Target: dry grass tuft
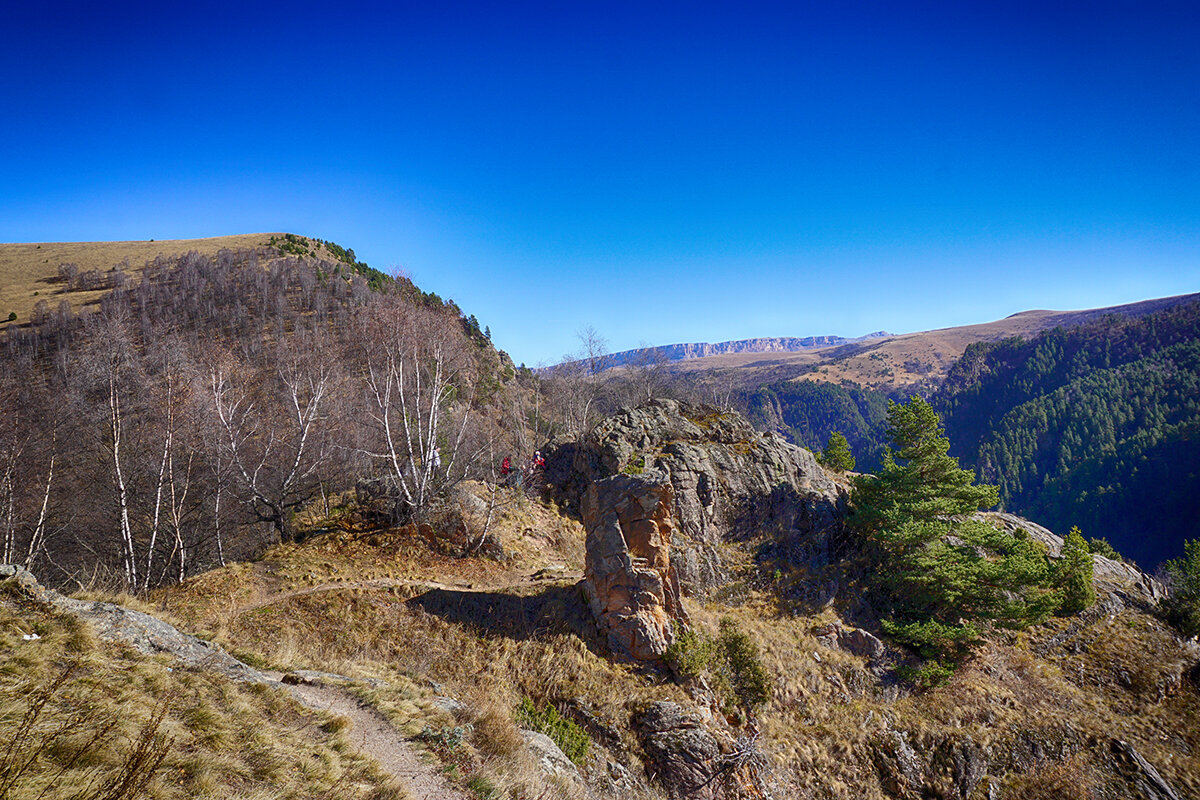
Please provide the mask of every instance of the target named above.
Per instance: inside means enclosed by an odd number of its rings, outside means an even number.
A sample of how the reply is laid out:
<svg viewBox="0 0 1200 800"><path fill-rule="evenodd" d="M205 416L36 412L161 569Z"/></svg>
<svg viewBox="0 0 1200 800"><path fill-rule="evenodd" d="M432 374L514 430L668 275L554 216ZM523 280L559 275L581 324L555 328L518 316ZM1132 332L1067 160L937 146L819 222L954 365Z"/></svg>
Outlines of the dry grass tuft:
<svg viewBox="0 0 1200 800"><path fill-rule="evenodd" d="M235 684L214 675L178 669L164 659L143 657L124 648L98 643L83 623L24 601L9 583L0 592L0 775L0 795L8 800L147 797L156 799L279 796L346 798L401 797L374 765L313 725L311 717L287 696L265 687ZM35 641L22 638L32 631L40 636Z"/></svg>

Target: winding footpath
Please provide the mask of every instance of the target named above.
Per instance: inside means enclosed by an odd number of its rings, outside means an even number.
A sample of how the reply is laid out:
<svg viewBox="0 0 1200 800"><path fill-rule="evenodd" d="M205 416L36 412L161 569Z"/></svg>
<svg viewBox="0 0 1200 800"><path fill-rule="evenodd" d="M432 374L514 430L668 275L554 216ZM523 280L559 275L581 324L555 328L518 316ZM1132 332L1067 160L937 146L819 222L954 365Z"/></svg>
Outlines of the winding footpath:
<svg viewBox="0 0 1200 800"><path fill-rule="evenodd" d="M305 707L346 717L352 723L348 735L355 748L368 755L416 800L469 800L468 796L451 786L439 769L377 711L338 686L322 681L322 677L353 682L349 677L304 673L300 683L284 682L285 673L258 670L234 658L217 645L182 632L154 616L114 604L70 598L41 586L33 575L20 567L0 564L0 579L14 578L32 598L75 615L92 624L101 639L125 643L146 654L168 653L190 668L215 671L235 681L266 684L286 690ZM578 578L572 574L552 574L543 579L540 572L506 584L485 586L444 584L436 581L381 579L352 582L329 583L271 595L233 610L233 617L293 598L329 591L399 587L481 593Z"/></svg>

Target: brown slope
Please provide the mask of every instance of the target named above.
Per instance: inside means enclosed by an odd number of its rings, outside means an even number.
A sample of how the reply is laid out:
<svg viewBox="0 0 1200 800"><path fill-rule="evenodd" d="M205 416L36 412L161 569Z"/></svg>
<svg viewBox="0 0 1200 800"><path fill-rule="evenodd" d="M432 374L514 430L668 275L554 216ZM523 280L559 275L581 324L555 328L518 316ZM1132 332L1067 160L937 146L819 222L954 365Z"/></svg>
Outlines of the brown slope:
<svg viewBox="0 0 1200 800"><path fill-rule="evenodd" d="M64 292L64 284L58 280L59 264L74 263L84 272L94 269L107 271L129 259L127 270L130 278L137 279L144 264L160 255L172 256L194 251L210 256L221 250L267 246L272 236L283 237L282 233L257 233L192 239L101 242L13 243L0 244L0 330L7 326L10 312L17 313L16 324L27 323L38 300L46 300L53 311L63 299L68 299L75 310L98 299L105 290ZM332 260L332 254L318 253Z"/></svg>

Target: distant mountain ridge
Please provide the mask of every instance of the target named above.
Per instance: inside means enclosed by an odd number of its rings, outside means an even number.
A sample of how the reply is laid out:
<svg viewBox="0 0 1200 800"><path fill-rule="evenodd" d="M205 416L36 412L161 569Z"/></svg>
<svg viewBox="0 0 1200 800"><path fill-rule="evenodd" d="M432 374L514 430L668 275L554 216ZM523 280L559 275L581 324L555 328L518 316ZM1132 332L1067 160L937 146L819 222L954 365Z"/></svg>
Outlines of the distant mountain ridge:
<svg viewBox="0 0 1200 800"><path fill-rule="evenodd" d="M883 331L878 331L855 338L828 335L801 337L762 337L711 343L705 342L672 344L646 348L639 348L608 354L609 366L616 367L660 360L674 362L718 355L746 353L793 352L890 337L894 334Z"/></svg>

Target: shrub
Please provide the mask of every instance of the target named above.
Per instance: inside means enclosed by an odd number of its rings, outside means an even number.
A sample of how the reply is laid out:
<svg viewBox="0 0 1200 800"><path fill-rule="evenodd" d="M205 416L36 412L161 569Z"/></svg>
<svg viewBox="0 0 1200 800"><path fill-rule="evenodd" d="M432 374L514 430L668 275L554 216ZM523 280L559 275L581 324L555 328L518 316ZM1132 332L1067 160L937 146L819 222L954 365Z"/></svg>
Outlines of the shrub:
<svg viewBox="0 0 1200 800"><path fill-rule="evenodd" d="M727 671L729 685L739 705L750 712L769 701L772 691L772 684L770 676L763 665L759 655L757 646L750 636L740 629L734 620L726 618L720 622L719 651Z"/></svg>
<svg viewBox="0 0 1200 800"><path fill-rule="evenodd" d="M522 699L517 711L517 719L520 724L530 729L548 736L572 762L582 765L590 746L590 739L585 731L576 723L561 716L555 707L549 704L539 711L533 701L526 697Z"/></svg>
<svg viewBox="0 0 1200 800"><path fill-rule="evenodd" d="M664 655L664 661L681 680L691 680L698 677L711 666L714 654L714 641L693 629L681 626L677 621L674 625L674 640Z"/></svg>
<svg viewBox="0 0 1200 800"><path fill-rule="evenodd" d="M17 315L16 312L10 312L7 318L9 322L15 321L17 319Z"/></svg>
<svg viewBox="0 0 1200 800"><path fill-rule="evenodd" d="M761 661L756 644L748 634L741 630L732 618L721 619L719 636L713 638L693 629L677 626L675 640L664 655L664 660L681 680L692 680L705 676L727 707L740 708L750 712L769 701L773 688L771 678Z"/></svg>

